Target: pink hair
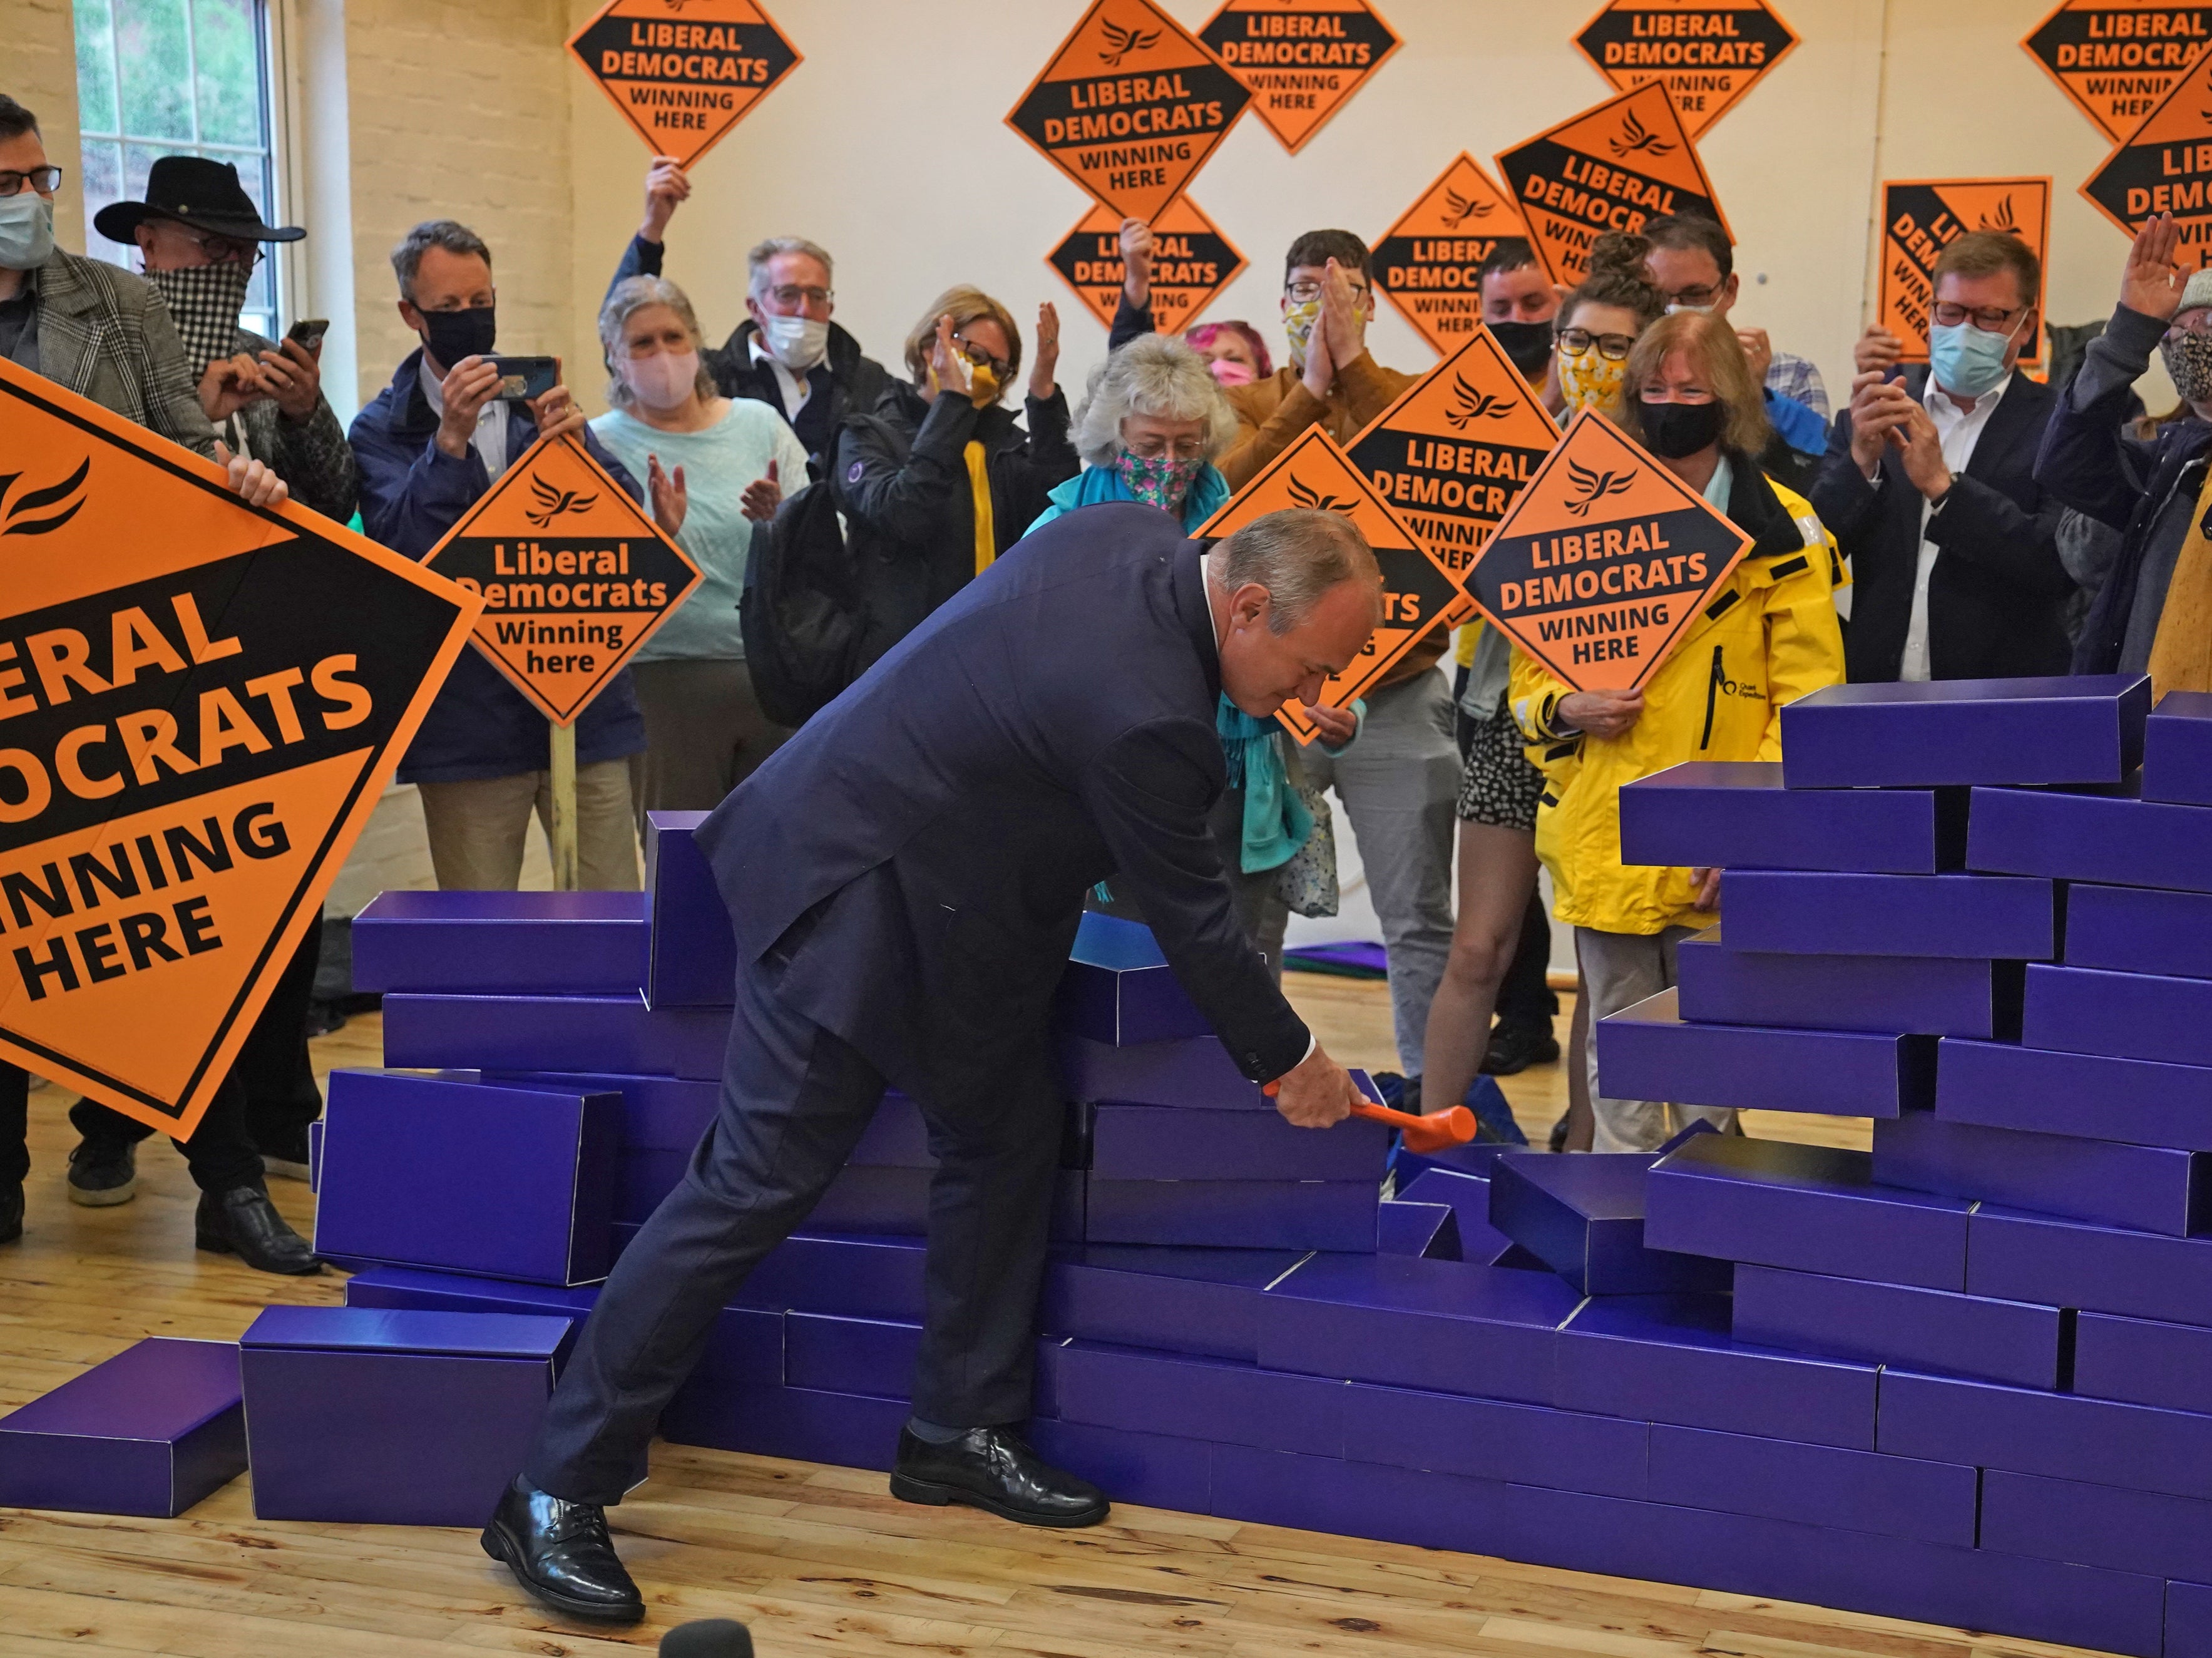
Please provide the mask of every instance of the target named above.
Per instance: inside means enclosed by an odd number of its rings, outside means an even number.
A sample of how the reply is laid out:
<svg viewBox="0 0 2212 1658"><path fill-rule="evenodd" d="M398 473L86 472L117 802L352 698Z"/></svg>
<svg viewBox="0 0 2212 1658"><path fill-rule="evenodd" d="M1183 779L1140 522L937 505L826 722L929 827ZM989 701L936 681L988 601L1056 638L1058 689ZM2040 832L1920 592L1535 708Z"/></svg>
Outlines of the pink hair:
<svg viewBox="0 0 2212 1658"><path fill-rule="evenodd" d="M1186 331L1185 338L1195 349L1204 351L1221 331L1232 332L1249 344L1255 355L1257 379L1267 379L1274 373L1267 345L1261 337L1249 324L1241 320L1225 320L1199 325Z"/></svg>

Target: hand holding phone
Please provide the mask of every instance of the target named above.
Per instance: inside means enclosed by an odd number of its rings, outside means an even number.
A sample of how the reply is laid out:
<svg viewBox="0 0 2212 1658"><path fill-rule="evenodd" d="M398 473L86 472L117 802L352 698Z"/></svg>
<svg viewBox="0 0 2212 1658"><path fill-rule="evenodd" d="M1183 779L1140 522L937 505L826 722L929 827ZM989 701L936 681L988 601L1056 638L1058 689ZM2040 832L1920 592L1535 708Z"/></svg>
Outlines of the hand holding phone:
<svg viewBox="0 0 2212 1658"><path fill-rule="evenodd" d="M495 400L509 402L532 402L560 384L560 361L557 357L494 355L485 359L493 365L501 378Z"/></svg>
<svg viewBox="0 0 2212 1658"><path fill-rule="evenodd" d="M331 324L329 319L303 319L295 322L285 336L286 340L297 343L311 353L319 353Z"/></svg>

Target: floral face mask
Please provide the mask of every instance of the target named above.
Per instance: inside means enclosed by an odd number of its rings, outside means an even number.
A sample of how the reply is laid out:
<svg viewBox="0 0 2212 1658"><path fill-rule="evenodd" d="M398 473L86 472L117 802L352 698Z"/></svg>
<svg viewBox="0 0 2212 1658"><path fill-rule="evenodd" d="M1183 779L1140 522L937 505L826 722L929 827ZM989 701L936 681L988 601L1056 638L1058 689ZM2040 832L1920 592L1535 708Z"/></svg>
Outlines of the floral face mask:
<svg viewBox="0 0 2212 1658"><path fill-rule="evenodd" d="M1143 458L1124 452L1116 459L1116 469L1124 484L1138 500L1173 514L1179 513L1191 487L1206 462L1198 459L1179 459L1166 455Z"/></svg>
<svg viewBox="0 0 2212 1658"><path fill-rule="evenodd" d="M1570 415L1587 407L1614 418L1621 412L1626 361L1607 359L1595 345L1580 354L1560 350L1557 358L1560 386L1567 410Z"/></svg>

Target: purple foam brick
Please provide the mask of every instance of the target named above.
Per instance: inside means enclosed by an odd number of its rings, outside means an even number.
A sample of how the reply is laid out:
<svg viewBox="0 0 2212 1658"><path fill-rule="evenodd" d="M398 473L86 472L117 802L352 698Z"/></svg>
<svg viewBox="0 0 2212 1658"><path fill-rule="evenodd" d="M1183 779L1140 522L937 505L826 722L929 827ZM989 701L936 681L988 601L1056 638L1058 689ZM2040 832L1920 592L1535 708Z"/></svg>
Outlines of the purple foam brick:
<svg viewBox="0 0 2212 1658"><path fill-rule="evenodd" d="M247 1462L237 1345L230 1343L155 1338L143 1339L0 1418L0 1506L170 1518L179 1515L246 1470Z"/></svg>
<svg viewBox="0 0 2212 1658"><path fill-rule="evenodd" d="M1091 1243L1152 1244L1160 1246L1317 1249L1353 1253L1374 1250L1380 1178L1355 1181L1113 1181L1093 1176L1088 1181L1085 1241Z"/></svg>
<svg viewBox="0 0 2212 1658"><path fill-rule="evenodd" d="M2176 690L2161 696L2147 721L2142 773L2142 795L2145 799L2212 806L2212 693Z"/></svg>
<svg viewBox="0 0 2212 1658"><path fill-rule="evenodd" d="M1982 959L2048 960L2056 954L2056 900L2053 882L2033 878L1960 873L1922 876L1730 870L1722 882L1729 946L1753 952Z"/></svg>
<svg viewBox="0 0 2212 1658"><path fill-rule="evenodd" d="M2066 965L2134 973L2212 979L2212 894L2076 883L2067 887L2064 910L2064 960Z"/></svg>
<svg viewBox="0 0 2212 1658"><path fill-rule="evenodd" d="M1276 1113L1101 1103L1092 1121L1091 1174L1097 1180L1227 1181L1364 1181L1380 1187L1391 1132L1377 1123L1353 1118L1322 1131L1295 1127Z"/></svg>
<svg viewBox="0 0 2212 1658"><path fill-rule="evenodd" d="M2212 1329L2084 1311L2077 1315L2073 1388L2082 1395L2199 1413L2212 1412Z"/></svg>
<svg viewBox="0 0 2212 1658"><path fill-rule="evenodd" d="M2116 675L1842 684L1826 687L1790 704L1782 713L1784 776L1791 789L2118 783L2141 761L2151 694L2148 677Z"/></svg>
<svg viewBox="0 0 2212 1658"><path fill-rule="evenodd" d="M1301 1262L1303 1251L1240 1248L1180 1248L1096 1245L1057 1253L1048 1266L1039 1327L1048 1333L1117 1345L1247 1361L1256 1360L1263 1291Z"/></svg>
<svg viewBox="0 0 2212 1658"><path fill-rule="evenodd" d="M2201 1154L1984 1127L1917 1114L1875 1126L1874 1171L1877 1182L2065 1218L2185 1237L2196 1230L2204 1212L2207 1162Z"/></svg>
<svg viewBox="0 0 2212 1658"><path fill-rule="evenodd" d="M660 811L648 814L646 840L646 892L652 926L646 999L655 1008L727 1006L734 1003L737 962L733 931L711 869L693 836L707 813Z"/></svg>
<svg viewBox="0 0 2212 1658"><path fill-rule="evenodd" d="M1634 781L1620 791L1621 859L1625 864L1668 866L1784 869L1926 874L1960 866L1965 849L1966 801L1963 791L1870 790L1819 793L1786 788L1779 762L1688 762Z"/></svg>
<svg viewBox="0 0 2212 1658"><path fill-rule="evenodd" d="M2160 1236L2142 1230L2070 1221L1985 1203L1976 1206L1968 1227L1967 1288L1971 1293L2032 1301L2160 1321L2212 1326L2212 1239Z"/></svg>
<svg viewBox="0 0 2212 1658"><path fill-rule="evenodd" d="M1875 1033L1694 1023L1680 1016L1677 989L1671 988L1598 1021L1594 1028L1601 1084L1610 1097L1659 1100L1705 1105L1883 1118L1927 1108L1935 1090L1934 1041L1926 1037Z"/></svg>
<svg viewBox="0 0 2212 1658"><path fill-rule="evenodd" d="M1976 789L1972 795L1967 862L1972 870L2185 890L2212 891L2212 809L2142 800L2130 784L2092 791Z"/></svg>
<svg viewBox="0 0 2212 1658"><path fill-rule="evenodd" d="M2169 977L2035 963L2027 971L2021 1038L2027 1047L2162 1061L2187 1066L2212 1066L2212 980Z"/></svg>
<svg viewBox="0 0 2212 1658"><path fill-rule="evenodd" d="M1492 1176L1490 1219L1493 1227L1528 1249L1583 1294L1604 1296L1727 1289L1728 1263L1650 1248L1645 1236L1645 1184L1655 1157L1643 1154L1598 1154L1565 1158L1540 1152L1518 1152L1499 1157Z"/></svg>
<svg viewBox="0 0 2212 1658"><path fill-rule="evenodd" d="M1970 1467L1662 1424L1650 1429L1649 1493L1655 1502L1971 1548L1975 1546L1978 1471Z"/></svg>
<svg viewBox="0 0 2212 1658"><path fill-rule="evenodd" d="M1177 981L1148 927L1131 920L1093 912L1084 915L1054 1003L1053 1018L1055 1027L1075 1036L1117 1047L1147 1042L1208 1036L1212 1028Z"/></svg>
<svg viewBox="0 0 2212 1658"><path fill-rule="evenodd" d="M357 914L351 926L353 987L361 993L427 992L635 995L644 987L648 931L643 898L640 894L603 891L387 890L378 895Z"/></svg>
<svg viewBox="0 0 2212 1658"><path fill-rule="evenodd" d="M1799 954L1735 950L1727 946L1717 926L1682 942L1678 953L1678 1006L1682 1018L1695 1022L1803 1029L1981 1037L2018 1035L2021 968L2014 963L1930 957Z"/></svg>
<svg viewBox="0 0 2212 1658"><path fill-rule="evenodd" d="M1984 1126L2202 1151L2212 1150L2212 1068L1946 1038L1941 1045L1936 1112L1939 1119Z"/></svg>
<svg viewBox="0 0 2212 1658"><path fill-rule="evenodd" d="M384 1063L395 1069L607 1072L719 1080L730 1026L727 1009L648 1008L641 998L408 994L388 995L383 1004Z"/></svg>
<svg viewBox="0 0 2212 1658"><path fill-rule="evenodd" d="M1948 1291L1800 1272L1745 1264L1735 1268L1732 1331L1740 1340L1793 1351L1904 1364L1911 1368L1978 1376L2026 1387L2056 1388L2069 1385L2071 1316L2057 1307L1969 1296Z"/></svg>

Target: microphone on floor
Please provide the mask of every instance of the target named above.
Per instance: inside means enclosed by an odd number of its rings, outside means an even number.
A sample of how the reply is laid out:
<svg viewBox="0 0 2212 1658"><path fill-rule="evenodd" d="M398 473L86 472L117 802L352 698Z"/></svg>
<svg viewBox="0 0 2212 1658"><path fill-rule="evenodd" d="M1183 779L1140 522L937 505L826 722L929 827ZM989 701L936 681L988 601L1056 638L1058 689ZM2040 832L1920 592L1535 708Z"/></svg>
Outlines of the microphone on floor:
<svg viewBox="0 0 2212 1658"><path fill-rule="evenodd" d="M661 1658L754 1658L754 1645L745 1626L732 1620L716 1619L692 1621L669 1630L662 1637L658 1649Z"/></svg>

